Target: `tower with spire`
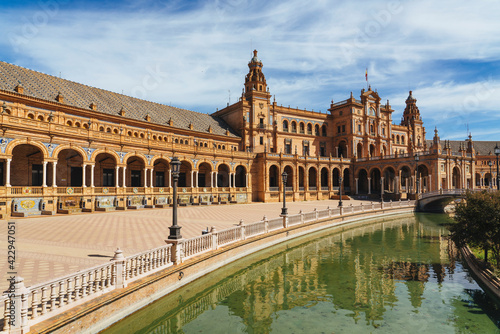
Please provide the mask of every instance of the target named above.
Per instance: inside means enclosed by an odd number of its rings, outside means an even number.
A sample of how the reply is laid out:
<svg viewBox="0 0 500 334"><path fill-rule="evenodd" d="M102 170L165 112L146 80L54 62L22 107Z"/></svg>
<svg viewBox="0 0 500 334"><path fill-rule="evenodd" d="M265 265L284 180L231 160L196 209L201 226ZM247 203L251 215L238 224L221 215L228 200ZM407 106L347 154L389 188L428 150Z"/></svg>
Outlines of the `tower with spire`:
<svg viewBox="0 0 500 334"><path fill-rule="evenodd" d="M409 91L409 95L405 102L406 106L402 118L401 125L407 127L409 132L409 139L412 145L411 145L416 151L420 151L425 149L425 131L419 110L416 103L417 99L412 95L412 91Z"/></svg>

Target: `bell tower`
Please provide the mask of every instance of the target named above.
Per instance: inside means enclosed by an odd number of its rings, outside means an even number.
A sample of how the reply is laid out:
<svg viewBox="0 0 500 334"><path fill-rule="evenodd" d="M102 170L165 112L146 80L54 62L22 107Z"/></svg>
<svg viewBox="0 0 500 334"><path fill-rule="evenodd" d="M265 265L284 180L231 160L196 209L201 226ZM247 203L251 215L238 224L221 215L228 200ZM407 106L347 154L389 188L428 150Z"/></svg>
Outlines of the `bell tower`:
<svg viewBox="0 0 500 334"><path fill-rule="evenodd" d="M248 134L246 146L256 153L270 151L275 146L272 135L273 131L273 125L274 121L271 109L270 99L271 95L268 90L265 77L262 71L263 65L257 55L257 50L253 50L253 56L248 64L249 71L245 78L245 86L242 98L248 106L245 127L246 133Z"/></svg>
<svg viewBox="0 0 500 334"><path fill-rule="evenodd" d="M257 58L257 50L254 50L253 53L254 55L250 62L248 63L249 71L245 78L245 95L247 98L254 93L263 93L265 96L267 91L267 86L266 82L265 77L262 71L263 63Z"/></svg>
<svg viewBox="0 0 500 334"><path fill-rule="evenodd" d="M424 149L426 145L425 138L425 129L423 126L423 122L421 118L419 110L416 104L417 99L413 97L412 92L413 91L409 91L409 95L405 102L406 102L406 106L403 115L401 125L407 127L409 131L409 145L411 142L411 146L418 151Z"/></svg>

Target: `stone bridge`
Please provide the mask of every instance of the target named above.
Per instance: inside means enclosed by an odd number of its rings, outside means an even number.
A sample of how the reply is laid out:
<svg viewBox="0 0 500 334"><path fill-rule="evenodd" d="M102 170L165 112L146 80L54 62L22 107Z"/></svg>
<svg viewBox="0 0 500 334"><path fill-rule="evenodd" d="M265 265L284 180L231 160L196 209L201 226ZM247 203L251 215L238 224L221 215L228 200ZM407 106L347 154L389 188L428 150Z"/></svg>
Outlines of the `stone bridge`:
<svg viewBox="0 0 500 334"><path fill-rule="evenodd" d="M443 213L446 206L453 201L458 198L464 198L466 191L472 191L469 189L454 189L446 190L440 189L442 190L429 192L419 194L418 199L416 205L416 211L425 212L430 212Z"/></svg>

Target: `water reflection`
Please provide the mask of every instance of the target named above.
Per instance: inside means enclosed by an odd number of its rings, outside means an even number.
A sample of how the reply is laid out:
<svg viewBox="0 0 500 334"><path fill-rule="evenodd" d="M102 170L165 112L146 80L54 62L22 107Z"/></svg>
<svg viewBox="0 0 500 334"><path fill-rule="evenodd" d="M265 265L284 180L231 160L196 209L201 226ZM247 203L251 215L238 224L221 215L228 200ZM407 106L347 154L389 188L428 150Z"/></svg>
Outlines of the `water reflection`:
<svg viewBox="0 0 500 334"><path fill-rule="evenodd" d="M269 333L367 332L398 332L412 328L434 332L468 332L497 333L500 325L499 310L470 278L456 259L456 250L447 242L444 216L423 214L413 217L381 222L341 232L306 237L271 249L260 255L234 264L166 297L110 328L108 333L183 333L194 332L217 333Z"/></svg>

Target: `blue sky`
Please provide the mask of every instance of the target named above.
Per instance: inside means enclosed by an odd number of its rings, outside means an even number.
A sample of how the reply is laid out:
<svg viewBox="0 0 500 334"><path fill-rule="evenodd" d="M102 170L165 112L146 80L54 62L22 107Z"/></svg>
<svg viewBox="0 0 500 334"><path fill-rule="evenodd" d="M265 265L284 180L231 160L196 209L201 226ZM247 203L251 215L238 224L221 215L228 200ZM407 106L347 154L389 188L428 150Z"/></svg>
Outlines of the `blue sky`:
<svg viewBox="0 0 500 334"><path fill-rule="evenodd" d="M377 90L384 102L388 99L394 110L393 121L399 123L409 89L416 98L430 139L436 125L442 139L463 140L467 134L467 124L474 140L500 140L500 21L498 17L500 2L491 0L473 2L460 0L422 1L266 1L232 0L197 1L107 1L29 0L25 1L1 1L0 6L0 60L89 85L157 102L207 113L211 113L240 97L253 48L258 50L270 91L280 104L326 112L331 100L338 101L348 98L351 90L357 98L362 88L366 88L365 71L367 67L372 88Z"/></svg>

